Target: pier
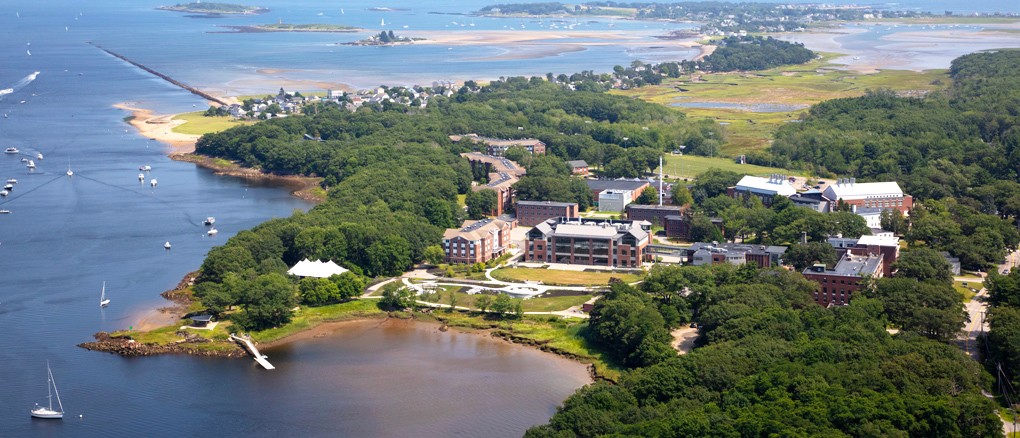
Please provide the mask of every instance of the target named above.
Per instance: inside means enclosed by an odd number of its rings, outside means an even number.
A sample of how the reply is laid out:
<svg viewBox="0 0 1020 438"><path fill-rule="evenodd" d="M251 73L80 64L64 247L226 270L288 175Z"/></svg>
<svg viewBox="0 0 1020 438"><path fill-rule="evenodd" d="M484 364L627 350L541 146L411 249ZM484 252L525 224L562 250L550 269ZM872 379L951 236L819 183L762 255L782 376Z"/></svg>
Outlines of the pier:
<svg viewBox="0 0 1020 438"><path fill-rule="evenodd" d="M105 52L110 55L129 63L172 84L188 91L207 100L217 103L224 106L228 106L227 103L207 93L176 80L171 77L159 72L119 54L102 47L90 41L89 44Z"/></svg>
<svg viewBox="0 0 1020 438"><path fill-rule="evenodd" d="M238 342L245 346L248 351L252 354L256 362L260 364L264 368L268 370L276 369L258 350L252 341L247 337L241 337L231 333L230 338L231 339Z"/></svg>

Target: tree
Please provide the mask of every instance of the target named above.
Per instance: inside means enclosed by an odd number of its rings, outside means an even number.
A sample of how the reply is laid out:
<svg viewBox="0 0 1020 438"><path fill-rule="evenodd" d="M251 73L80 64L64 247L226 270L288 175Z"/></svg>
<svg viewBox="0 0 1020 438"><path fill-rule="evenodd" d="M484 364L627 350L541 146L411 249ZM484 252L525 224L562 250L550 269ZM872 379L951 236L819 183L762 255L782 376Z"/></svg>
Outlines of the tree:
<svg viewBox="0 0 1020 438"><path fill-rule="evenodd" d="M626 284L619 283L612 286L614 292L596 302L589 318L589 332L595 344L609 352L611 356L629 366L646 366L665 359L664 350L654 347L653 344L663 344L669 350L670 336L665 327L665 321L647 297L641 298L642 294Z"/></svg>
<svg viewBox="0 0 1020 438"><path fill-rule="evenodd" d="M686 186L676 182L673 186L670 196L673 205L680 206L689 205L693 203L692 195Z"/></svg>
<svg viewBox="0 0 1020 438"><path fill-rule="evenodd" d="M946 342L954 338L969 318L963 307L961 296L947 283L921 282L911 278L894 277L878 279L874 288L866 292L868 296L882 301L885 313L890 322L908 331L913 331L931 339Z"/></svg>
<svg viewBox="0 0 1020 438"><path fill-rule="evenodd" d="M445 252L441 246L437 245L431 245L426 247L424 253L424 260L431 265L435 266L443 262L445 256Z"/></svg>
<svg viewBox="0 0 1020 438"><path fill-rule="evenodd" d="M347 300L355 298L359 296L364 292L366 285L364 280L359 276L351 272L346 272L339 275L333 275L328 279L337 286L337 291L339 300Z"/></svg>
<svg viewBox="0 0 1020 438"><path fill-rule="evenodd" d="M478 293L475 299L475 305L482 313L486 312L492 303L492 296L482 293Z"/></svg>
<svg viewBox="0 0 1020 438"><path fill-rule="evenodd" d="M900 210L896 209L884 209L880 214L880 222L882 229L890 231L896 235L903 235L908 231L909 224L906 218Z"/></svg>
<svg viewBox="0 0 1020 438"><path fill-rule="evenodd" d="M837 261L837 255L835 249L827 243L823 242L807 242L809 243L791 245L783 255L783 260L792 265L798 271L802 271L816 263L822 263L830 267L834 266Z"/></svg>
<svg viewBox="0 0 1020 438"><path fill-rule="evenodd" d="M458 301L457 291L455 289L451 289L448 296L449 302L449 306L450 306L447 310L450 312L454 311Z"/></svg>
<svg viewBox="0 0 1020 438"><path fill-rule="evenodd" d="M497 202L498 198L496 192L490 189L482 189L482 190L470 192L466 197L465 202L468 208L468 216L472 219L481 219L490 214L491 212L496 210Z"/></svg>
<svg viewBox="0 0 1020 438"><path fill-rule="evenodd" d="M922 247L916 247L904 251L892 266L896 277L912 278L921 281L932 281L947 284L952 283L952 272L949 264L940 253L930 248Z"/></svg>
<svg viewBox="0 0 1020 438"><path fill-rule="evenodd" d="M305 277L299 281L299 290L302 302L311 306L320 306L339 302L341 297L336 283L324 278Z"/></svg>
<svg viewBox="0 0 1020 438"><path fill-rule="evenodd" d="M644 189L635 201L635 203L645 205L653 205L658 204L659 200L659 194L657 189L650 185Z"/></svg>
<svg viewBox="0 0 1020 438"><path fill-rule="evenodd" d="M397 235L387 235L373 243L366 250L366 255L369 262L369 271L375 275L387 275L391 276L398 275L411 267L412 263L410 245L406 239Z"/></svg>
<svg viewBox="0 0 1020 438"><path fill-rule="evenodd" d="M203 262L199 279L200 282L205 281L218 282L222 280L223 276L229 272L239 273L249 269L253 271L256 267L255 260L247 249L237 246L220 246L212 249Z"/></svg>
<svg viewBox="0 0 1020 438"><path fill-rule="evenodd" d="M385 310L401 310L410 307L415 297L414 292L407 288L403 287L400 282L395 281L387 284L382 287L382 297L379 301L379 307Z"/></svg>
<svg viewBox="0 0 1020 438"><path fill-rule="evenodd" d="M491 311L500 315L504 315L509 313L513 311L513 302L512 298L508 295L504 293L499 293L493 300L491 304Z"/></svg>
<svg viewBox="0 0 1020 438"><path fill-rule="evenodd" d="M689 232L691 240L697 242L704 242L723 241L724 239L721 232L709 218L703 215L694 215L691 220L690 230Z"/></svg>
<svg viewBox="0 0 1020 438"><path fill-rule="evenodd" d="M258 276L241 298L242 312L235 316L235 323L248 330L261 330L279 326L290 321L296 299L294 287L286 277L277 273L272 273Z"/></svg>

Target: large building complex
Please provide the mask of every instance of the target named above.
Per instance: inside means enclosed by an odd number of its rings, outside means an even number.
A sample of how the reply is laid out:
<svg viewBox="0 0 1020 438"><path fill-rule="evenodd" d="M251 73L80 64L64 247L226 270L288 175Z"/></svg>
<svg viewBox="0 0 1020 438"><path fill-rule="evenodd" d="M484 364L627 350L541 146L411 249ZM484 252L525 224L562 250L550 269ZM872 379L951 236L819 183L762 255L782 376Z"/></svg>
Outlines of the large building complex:
<svg viewBox="0 0 1020 438"><path fill-rule="evenodd" d="M513 227L513 223L495 219L486 219L477 221L465 221L461 229L447 229L443 237L443 247L445 254L445 261L449 263L484 263L503 254L509 245L510 241L510 232Z"/></svg>
<svg viewBox="0 0 1020 438"><path fill-rule="evenodd" d="M699 242L686 249L687 263L696 266L724 263L728 263L736 265L751 264L764 268L779 266L783 264L782 257L788 247L783 246L773 246L727 243L705 243Z"/></svg>
<svg viewBox="0 0 1020 438"><path fill-rule="evenodd" d="M626 191L630 192L630 199L636 199L645 188L649 186L649 182L641 180L628 180L624 179L612 180L598 180L588 179L584 181L592 191L594 201L598 200L601 193L606 190L611 190Z"/></svg>
<svg viewBox="0 0 1020 438"><path fill-rule="evenodd" d="M490 212L489 216L499 216L511 209L515 196L515 192L512 186L526 173L525 169L513 161L504 158L483 154L476 152L460 154L470 161L473 167L483 167L482 171L488 174L489 183L485 184L480 184L473 187L472 191L479 191L485 189L490 189L496 192L497 198L496 208Z"/></svg>
<svg viewBox="0 0 1020 438"><path fill-rule="evenodd" d="M622 221L557 218L538 224L529 231L524 249L524 260L528 262L575 264L633 268L641 266L644 256L644 250L649 242L649 234L638 223L630 221Z"/></svg>
<svg viewBox="0 0 1020 438"><path fill-rule="evenodd" d="M516 205L516 213L517 221L519 226L534 226L547 220L562 217L574 219L579 215L577 203L558 202L546 201L518 201Z"/></svg>
<svg viewBox="0 0 1020 438"><path fill-rule="evenodd" d="M533 154L545 154L546 150L545 143L537 139L496 139L478 136L477 134L468 134L463 136L451 135L449 138L455 142L466 141L471 141L484 144L486 147L486 154L501 157L509 148L517 146L525 148L529 152Z"/></svg>
<svg viewBox="0 0 1020 438"><path fill-rule="evenodd" d="M688 208L679 206L630 204L626 206L627 219L634 221L646 220L656 226L666 227L666 218L669 216L679 216L684 215Z"/></svg>
<svg viewBox="0 0 1020 438"><path fill-rule="evenodd" d="M883 182L857 183L855 178L839 179L836 184L829 185L823 192L823 196L831 201L830 205L835 209L837 203L841 201L854 209L861 208L896 209L905 214L912 208L913 202L912 196L905 194L896 182Z"/></svg>

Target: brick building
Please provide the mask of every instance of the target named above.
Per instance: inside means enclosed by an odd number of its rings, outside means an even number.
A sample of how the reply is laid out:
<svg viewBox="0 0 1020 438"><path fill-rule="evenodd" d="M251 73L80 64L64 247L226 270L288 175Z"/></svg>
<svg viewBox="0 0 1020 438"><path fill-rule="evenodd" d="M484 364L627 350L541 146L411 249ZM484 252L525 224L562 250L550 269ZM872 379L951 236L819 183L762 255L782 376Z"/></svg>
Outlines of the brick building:
<svg viewBox="0 0 1020 438"><path fill-rule="evenodd" d="M573 160L565 162L571 169L571 173L575 175L588 175L589 172L588 165L584 160Z"/></svg>
<svg viewBox="0 0 1020 438"><path fill-rule="evenodd" d="M782 257L788 247L783 246L773 246L726 243L705 243L699 242L686 249L686 255L687 263L697 266L711 264L728 263L736 265L754 264L762 268L781 266L783 262Z"/></svg>
<svg viewBox="0 0 1020 438"><path fill-rule="evenodd" d="M493 156L502 157L508 148L518 146L522 147L532 154L545 154L546 150L545 143L537 139L497 139L479 136L476 134L468 134L463 136L453 135L449 137L453 142L470 141L486 145L486 153Z"/></svg>
<svg viewBox="0 0 1020 438"><path fill-rule="evenodd" d="M836 184L829 185L823 192L823 196L831 201L830 208L835 209L840 201L851 206L855 210L859 208L895 209L907 215L913 204L912 196L904 194L897 182L884 182L856 183L855 178L839 179Z"/></svg>
<svg viewBox="0 0 1020 438"><path fill-rule="evenodd" d="M632 204L626 206L627 219L634 221L646 220L656 226L666 227L666 217L671 216L682 216L688 209L687 207Z"/></svg>
<svg viewBox="0 0 1020 438"><path fill-rule="evenodd" d="M634 268L641 266L644 258L644 250L649 242L648 233L637 223L630 221L592 220L573 220L566 218L557 218L538 224L529 231L524 249L524 260L528 262L576 264Z"/></svg>
<svg viewBox="0 0 1020 438"><path fill-rule="evenodd" d="M641 180L628 180L624 179L612 180L598 180L588 179L584 181L592 191L594 201L598 200L602 191L609 190L613 190L626 191L630 192L630 199L637 199L645 188L649 186L649 182Z"/></svg>
<svg viewBox="0 0 1020 438"><path fill-rule="evenodd" d="M484 219L477 221L465 221L463 227L459 229L447 229L443 237L443 247L445 254L444 260L449 263L484 263L503 254L510 244L510 231L513 227L513 223L495 219Z"/></svg>
<svg viewBox="0 0 1020 438"><path fill-rule="evenodd" d="M849 252L844 254L833 269L827 269L823 263L807 268L803 272L804 277L818 284L814 293L813 297L817 304L824 306L847 305L853 294L865 286L865 281L867 277L878 278L883 276L883 254L859 256Z"/></svg>
<svg viewBox="0 0 1020 438"><path fill-rule="evenodd" d="M562 217L576 219L579 215L577 203L556 202L548 201L518 201L516 205L516 214L518 225L523 226L534 226L547 220Z"/></svg>
<svg viewBox="0 0 1020 438"><path fill-rule="evenodd" d="M668 238L686 240L690 240L690 233L692 217L686 210L683 214L677 215L671 215L664 217L664 223L665 233ZM721 218L709 218L713 225L722 233L726 232Z"/></svg>
<svg viewBox="0 0 1020 438"><path fill-rule="evenodd" d="M883 276L892 276L892 264L898 259L900 247L899 244L899 238L890 234L888 235L872 235L862 236L858 238L844 238L840 236L829 237L828 243L836 249L837 253L840 257L847 253L859 256L878 255L883 255L882 270Z"/></svg>
<svg viewBox="0 0 1020 438"><path fill-rule="evenodd" d="M485 189L490 189L496 192L497 198L496 208L489 212L489 216L500 216L511 209L516 195L515 191L512 186L526 173L525 169L515 162L504 158L473 152L460 155L468 159L473 167L480 167L482 172L487 173L489 182L485 184L479 184L472 187L472 191L479 191Z"/></svg>

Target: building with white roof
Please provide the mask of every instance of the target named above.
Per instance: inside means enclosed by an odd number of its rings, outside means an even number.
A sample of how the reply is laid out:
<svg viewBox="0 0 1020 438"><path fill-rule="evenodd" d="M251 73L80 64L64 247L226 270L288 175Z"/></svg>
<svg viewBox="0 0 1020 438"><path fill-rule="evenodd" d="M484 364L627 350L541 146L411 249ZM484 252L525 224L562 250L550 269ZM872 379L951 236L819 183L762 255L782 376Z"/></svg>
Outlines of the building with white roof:
<svg viewBox="0 0 1020 438"><path fill-rule="evenodd" d="M727 193L730 197L737 197L746 195L753 195L759 197L766 206L770 205L774 196L778 195L789 197L796 194L796 190L785 175L773 174L767 178L745 175L735 186L728 188Z"/></svg>
<svg viewBox="0 0 1020 438"><path fill-rule="evenodd" d="M835 209L839 201L849 205L855 211L860 208L895 209L907 215L912 206L912 196L904 194L897 182L882 182L856 183L855 177L846 179L839 179L836 184L829 185L823 192L823 196L832 201L832 208Z"/></svg>
<svg viewBox="0 0 1020 438"><path fill-rule="evenodd" d="M289 275L294 275L300 277L304 277L327 278L333 275L340 275L349 271L330 260L325 262L319 261L311 261L306 258L295 265L287 271Z"/></svg>

